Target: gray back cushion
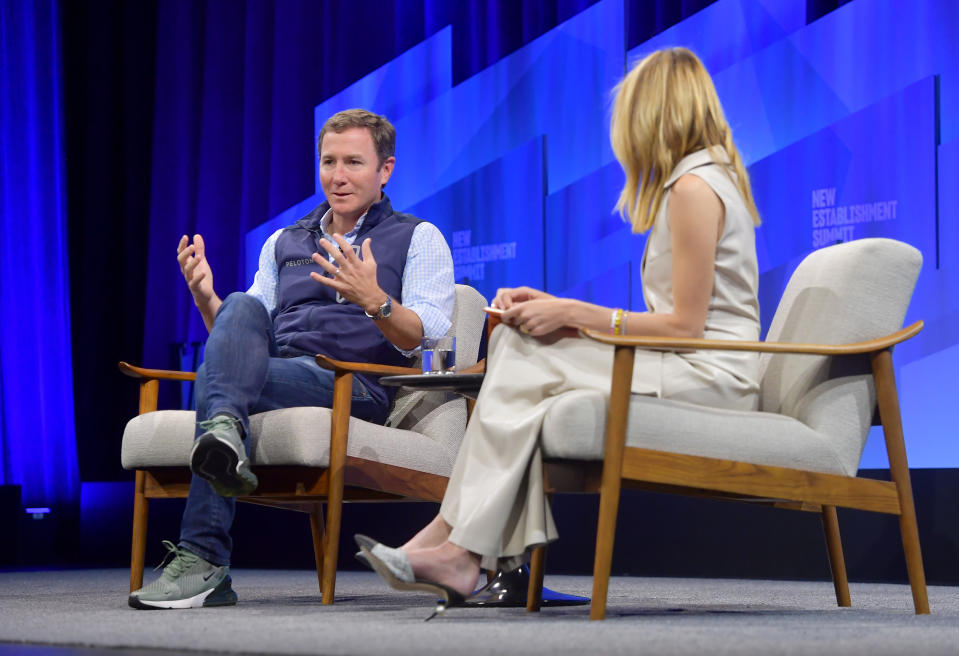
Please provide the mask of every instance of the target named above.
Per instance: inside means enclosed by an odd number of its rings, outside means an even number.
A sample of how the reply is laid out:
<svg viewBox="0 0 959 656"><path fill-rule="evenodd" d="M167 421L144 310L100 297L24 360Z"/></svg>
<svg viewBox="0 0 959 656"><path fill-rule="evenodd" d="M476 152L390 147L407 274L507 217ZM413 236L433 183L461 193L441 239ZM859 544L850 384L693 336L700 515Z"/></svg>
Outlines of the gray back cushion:
<svg viewBox="0 0 959 656"><path fill-rule="evenodd" d="M834 245L812 253L803 260L792 276L784 292L766 338L770 342L787 342L837 344L857 342L878 338L900 329L922 264L921 252L909 245L892 239L872 238ZM809 391L827 377L831 358L823 356L764 354L761 359L761 406L763 410L797 416L799 406Z"/></svg>
<svg viewBox="0 0 959 656"><path fill-rule="evenodd" d="M871 340L891 333L901 328L922 264L921 252L906 243L884 238L870 238L835 245L813 252L803 260L790 279L766 337L769 342L840 344ZM761 410L794 417L819 432L834 436L836 449L844 463L853 466L859 461L875 408L875 394L868 361L864 356L836 358L827 356L764 354L761 358Z"/></svg>
<svg viewBox="0 0 959 656"><path fill-rule="evenodd" d="M397 393L387 426L416 431L439 440L451 434L461 433L465 430L466 416L466 404L464 399L454 394L443 392L426 392L401 387ZM451 325L447 335L456 337L456 367L459 371L476 363L484 327L486 300L480 293L470 286L457 284L455 305ZM421 363L419 353L413 366L419 367Z"/></svg>

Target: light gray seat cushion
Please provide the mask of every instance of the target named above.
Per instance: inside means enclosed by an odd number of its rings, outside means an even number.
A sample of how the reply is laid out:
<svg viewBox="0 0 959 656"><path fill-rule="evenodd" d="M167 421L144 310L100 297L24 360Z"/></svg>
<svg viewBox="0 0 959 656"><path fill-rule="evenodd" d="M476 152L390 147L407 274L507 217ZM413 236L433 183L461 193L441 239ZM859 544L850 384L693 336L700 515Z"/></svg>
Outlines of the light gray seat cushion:
<svg viewBox="0 0 959 656"><path fill-rule="evenodd" d="M251 416L251 458L254 465L292 465L326 467L329 461L331 410L312 406L269 411ZM458 449L459 440L439 439L420 432L384 427L351 417L347 455L448 477ZM123 467L129 469L144 469L156 467L188 466L194 435L194 415L193 411L167 410L139 415L129 422L124 434L121 458ZM443 408L443 414L456 413L457 408Z"/></svg>
<svg viewBox="0 0 959 656"><path fill-rule="evenodd" d="M677 453L844 475L855 475L858 453L851 459L847 453L858 448L858 427L853 422L846 432L846 450L836 440L789 416L773 413L725 410L634 394L631 398L627 434L627 446ZM596 391L575 391L564 394L556 400L545 417L541 436L545 458L583 460L602 460L607 408L606 396ZM859 380L845 382L866 387L866 382ZM852 396L830 398L849 400Z"/></svg>

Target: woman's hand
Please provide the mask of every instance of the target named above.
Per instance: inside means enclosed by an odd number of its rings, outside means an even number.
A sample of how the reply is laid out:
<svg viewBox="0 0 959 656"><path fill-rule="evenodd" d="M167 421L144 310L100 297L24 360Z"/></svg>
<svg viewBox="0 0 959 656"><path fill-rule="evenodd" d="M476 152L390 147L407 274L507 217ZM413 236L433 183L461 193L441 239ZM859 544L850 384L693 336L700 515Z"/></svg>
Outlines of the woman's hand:
<svg viewBox="0 0 959 656"><path fill-rule="evenodd" d="M543 337L560 329L572 327L572 312L579 301L571 299L559 298L544 294L545 295L521 302L514 302L511 308L503 312L502 321L508 325L514 326L524 333L536 337Z"/></svg>
<svg viewBox="0 0 959 656"><path fill-rule="evenodd" d="M542 291L525 286L516 288L499 288L492 303L492 307L504 310L510 309L514 304L521 303L536 299L551 299L555 298L554 296Z"/></svg>

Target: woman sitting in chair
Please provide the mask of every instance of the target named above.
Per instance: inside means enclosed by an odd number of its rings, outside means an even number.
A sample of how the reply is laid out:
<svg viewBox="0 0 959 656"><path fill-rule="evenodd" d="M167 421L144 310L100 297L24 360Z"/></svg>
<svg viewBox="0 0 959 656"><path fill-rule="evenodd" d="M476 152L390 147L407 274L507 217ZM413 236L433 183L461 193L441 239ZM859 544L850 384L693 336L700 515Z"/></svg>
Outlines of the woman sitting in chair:
<svg viewBox="0 0 959 656"><path fill-rule="evenodd" d="M759 222L746 171L737 151L710 76L693 52L679 48L655 52L638 63L617 87L611 125L611 143L627 179L616 207L637 233L650 230L641 272L647 312L628 312L555 296L526 287L499 290L492 305L503 310L502 323L492 332L486 375L438 516L399 549L392 549L363 536L356 537L367 560L394 588L435 591L454 605L475 589L481 568L517 568L534 548L558 537L543 488L539 435L546 411L562 393L586 389L609 393L613 348L571 335L570 328L608 329L611 333L744 340L759 340L758 279L753 227ZM727 351L675 353L637 350L631 392L731 409L754 410L758 403L758 359L755 353Z"/></svg>

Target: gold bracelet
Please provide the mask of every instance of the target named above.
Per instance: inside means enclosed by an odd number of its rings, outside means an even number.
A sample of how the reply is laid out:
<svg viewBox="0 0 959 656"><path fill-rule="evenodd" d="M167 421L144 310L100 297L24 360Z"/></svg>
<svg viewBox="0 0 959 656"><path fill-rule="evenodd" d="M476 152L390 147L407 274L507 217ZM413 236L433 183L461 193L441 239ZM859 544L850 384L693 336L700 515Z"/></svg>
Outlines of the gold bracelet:
<svg viewBox="0 0 959 656"><path fill-rule="evenodd" d="M614 309L611 316L610 334L615 335L622 335L622 327L623 309Z"/></svg>

